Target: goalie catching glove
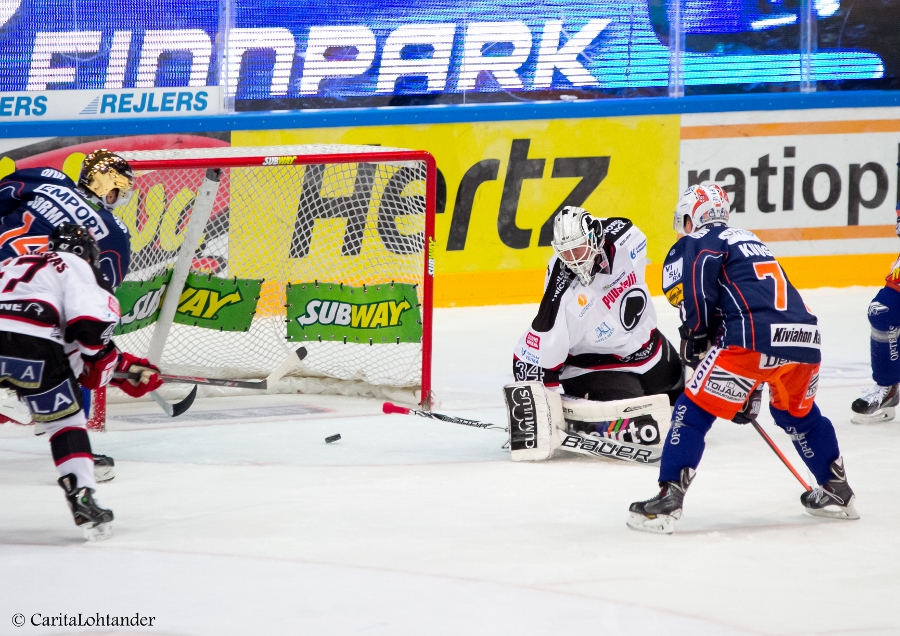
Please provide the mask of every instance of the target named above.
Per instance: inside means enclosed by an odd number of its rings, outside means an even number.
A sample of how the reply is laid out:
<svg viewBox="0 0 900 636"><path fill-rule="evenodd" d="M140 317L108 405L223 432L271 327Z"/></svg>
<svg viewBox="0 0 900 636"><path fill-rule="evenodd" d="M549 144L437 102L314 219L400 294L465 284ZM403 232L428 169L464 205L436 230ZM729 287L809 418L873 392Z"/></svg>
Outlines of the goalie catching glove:
<svg viewBox="0 0 900 636"><path fill-rule="evenodd" d="M108 348L95 356L84 359L84 367L79 379L81 385L89 389L97 389L110 384L119 388L131 397L141 397L159 388L163 382L159 374L159 369L145 358L139 358L126 352L121 352L111 343ZM139 379L112 379L115 372L121 372L131 374L140 373Z"/></svg>

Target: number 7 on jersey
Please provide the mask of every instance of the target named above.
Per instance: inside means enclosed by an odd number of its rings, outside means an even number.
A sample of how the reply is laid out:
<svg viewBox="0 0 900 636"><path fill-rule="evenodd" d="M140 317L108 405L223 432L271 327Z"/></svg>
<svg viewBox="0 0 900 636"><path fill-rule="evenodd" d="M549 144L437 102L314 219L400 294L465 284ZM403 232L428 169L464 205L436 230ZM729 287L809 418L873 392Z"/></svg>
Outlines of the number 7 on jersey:
<svg viewBox="0 0 900 636"><path fill-rule="evenodd" d="M772 278L775 284L774 297L774 305L776 310L787 311L787 282L784 274L779 264L775 261L766 261L764 262L758 262L753 264L754 270L759 280L763 280L766 278Z"/></svg>

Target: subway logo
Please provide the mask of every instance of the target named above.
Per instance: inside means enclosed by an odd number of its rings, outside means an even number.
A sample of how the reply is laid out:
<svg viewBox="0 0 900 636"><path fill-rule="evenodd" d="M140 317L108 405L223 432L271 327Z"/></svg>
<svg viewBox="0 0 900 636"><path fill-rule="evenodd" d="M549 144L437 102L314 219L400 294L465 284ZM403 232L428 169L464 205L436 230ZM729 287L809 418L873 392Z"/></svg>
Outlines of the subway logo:
<svg viewBox="0 0 900 636"><path fill-rule="evenodd" d="M316 324L344 326L363 329L376 329L382 327L391 327L400 325L403 313L413 308L407 300L396 301L392 300L360 304L354 304L329 300L312 299L307 303L305 313L296 318L296 322L302 327L308 327Z"/></svg>

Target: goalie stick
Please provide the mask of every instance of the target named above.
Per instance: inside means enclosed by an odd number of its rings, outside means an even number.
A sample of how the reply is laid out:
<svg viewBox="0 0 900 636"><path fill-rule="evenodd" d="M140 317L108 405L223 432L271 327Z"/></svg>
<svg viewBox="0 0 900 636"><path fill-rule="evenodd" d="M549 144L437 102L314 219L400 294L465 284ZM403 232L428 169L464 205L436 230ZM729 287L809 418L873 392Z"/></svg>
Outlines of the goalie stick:
<svg viewBox="0 0 900 636"><path fill-rule="evenodd" d="M592 437L575 432L567 432L563 434L561 448L570 452L604 458L644 464L658 462L660 453L639 445L635 445L613 439ZM405 414L478 428L507 432L508 428L489 423L404 407L388 402L383 402L383 410L384 414Z"/></svg>
<svg viewBox="0 0 900 636"><path fill-rule="evenodd" d="M410 415L452 423L460 424L477 428L505 431L508 431L507 427L503 427L490 423L445 415L428 411L413 409L397 405L390 402L383 402L383 412L386 414L403 414Z"/></svg>

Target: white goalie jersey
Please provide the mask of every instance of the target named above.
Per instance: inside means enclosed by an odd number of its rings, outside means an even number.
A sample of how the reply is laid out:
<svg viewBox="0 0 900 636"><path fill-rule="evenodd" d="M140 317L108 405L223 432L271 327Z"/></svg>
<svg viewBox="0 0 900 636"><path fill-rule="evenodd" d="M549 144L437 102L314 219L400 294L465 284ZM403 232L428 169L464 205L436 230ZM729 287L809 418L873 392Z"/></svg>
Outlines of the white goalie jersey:
<svg viewBox="0 0 900 636"><path fill-rule="evenodd" d="M29 335L57 342L69 351L76 351L86 358L95 355L108 345L119 318L119 305L103 275L78 256L68 253L43 252L17 257L5 264L0 272L0 331Z"/></svg>
<svg viewBox="0 0 900 636"><path fill-rule="evenodd" d="M605 235L604 249L610 264L609 273L597 273L587 287L555 255L549 262L543 298L531 328L519 339L514 356L516 380L542 380L546 386L556 386L561 380L597 370L624 370L634 373L641 373L653 366L662 352L655 311L645 279L647 239L645 235L626 218L601 219Z"/></svg>

